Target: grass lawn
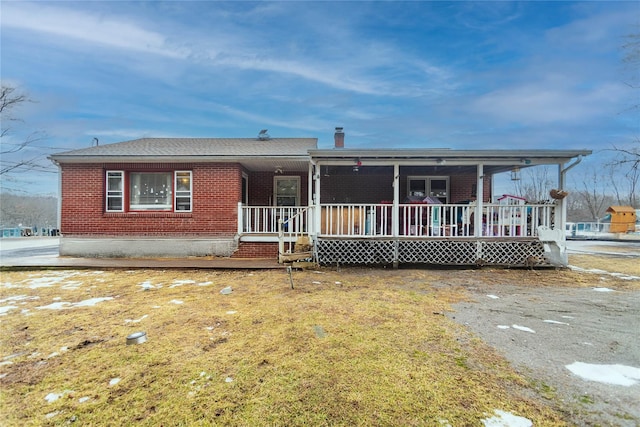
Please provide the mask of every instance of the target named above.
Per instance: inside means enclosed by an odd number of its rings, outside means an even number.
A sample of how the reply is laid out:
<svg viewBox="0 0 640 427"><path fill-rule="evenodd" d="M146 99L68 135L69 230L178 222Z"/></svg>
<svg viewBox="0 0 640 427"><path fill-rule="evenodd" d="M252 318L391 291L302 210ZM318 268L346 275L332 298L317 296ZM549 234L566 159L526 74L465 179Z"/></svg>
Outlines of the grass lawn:
<svg viewBox="0 0 640 427"><path fill-rule="evenodd" d="M443 315L452 303L465 299L464 284L472 284L479 273L495 281L587 284L583 274L569 271L496 270L493 276L470 270L393 270L356 268L343 270L293 271L294 290L285 271L235 271L177 270L93 271L87 270L2 272L0 287L0 423L9 426L78 424L83 425L163 425L318 426L396 425L477 426L500 410L531 420L535 426L564 426L563 416L534 394L527 380L516 373L497 352ZM126 337L136 331L146 331L149 341L138 345L126 345ZM229 285L233 291L226 296L219 291Z"/></svg>

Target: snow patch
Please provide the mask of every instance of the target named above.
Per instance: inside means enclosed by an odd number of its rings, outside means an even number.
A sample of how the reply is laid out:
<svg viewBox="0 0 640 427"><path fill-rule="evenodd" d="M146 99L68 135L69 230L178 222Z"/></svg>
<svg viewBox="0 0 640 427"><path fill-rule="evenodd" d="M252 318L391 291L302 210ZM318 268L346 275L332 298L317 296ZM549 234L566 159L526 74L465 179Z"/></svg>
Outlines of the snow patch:
<svg viewBox="0 0 640 427"><path fill-rule="evenodd" d="M569 323L559 321L551 320L543 320L543 322L548 323L554 324L569 325Z"/></svg>
<svg viewBox="0 0 640 427"><path fill-rule="evenodd" d="M67 308L86 307L94 306L99 303L105 301L112 300L114 297L101 297L99 298L93 298L85 300L75 303L65 302L63 301L50 304L49 305L36 307L38 309L47 309L58 310Z"/></svg>
<svg viewBox="0 0 640 427"><path fill-rule="evenodd" d="M502 330L509 329L510 329L510 326L506 325L498 325L497 328L500 329L504 329Z"/></svg>
<svg viewBox="0 0 640 427"><path fill-rule="evenodd" d="M612 289L604 287L597 287L592 289L592 290L598 292L615 292Z"/></svg>
<svg viewBox="0 0 640 427"><path fill-rule="evenodd" d="M143 320L149 316L145 314L141 318L137 319L125 319L125 323L137 323Z"/></svg>
<svg viewBox="0 0 640 427"><path fill-rule="evenodd" d="M111 379L109 382L109 386L113 386L118 384L121 380L121 378L116 378L118 377Z"/></svg>
<svg viewBox="0 0 640 427"><path fill-rule="evenodd" d="M11 310L19 308L17 306L9 305L7 306L0 306L0 315L5 315Z"/></svg>
<svg viewBox="0 0 640 427"><path fill-rule="evenodd" d="M532 333L536 333L535 330L532 329L527 327L514 324L515 325L512 325L513 328L519 330Z"/></svg>
<svg viewBox="0 0 640 427"><path fill-rule="evenodd" d="M495 295L491 294L488 294L487 297L493 299L499 299L499 297Z"/></svg>
<svg viewBox="0 0 640 427"><path fill-rule="evenodd" d="M627 386L631 386L637 383L640 379L640 368L617 364L608 365L596 364L592 364L580 362L575 362L572 364L564 366L570 370L573 374L590 381L594 381L614 385Z"/></svg>
<svg viewBox="0 0 640 427"><path fill-rule="evenodd" d="M494 410L495 416L482 420L483 425L486 427L529 427L533 426L532 421L526 418L515 415L511 413L496 409Z"/></svg>

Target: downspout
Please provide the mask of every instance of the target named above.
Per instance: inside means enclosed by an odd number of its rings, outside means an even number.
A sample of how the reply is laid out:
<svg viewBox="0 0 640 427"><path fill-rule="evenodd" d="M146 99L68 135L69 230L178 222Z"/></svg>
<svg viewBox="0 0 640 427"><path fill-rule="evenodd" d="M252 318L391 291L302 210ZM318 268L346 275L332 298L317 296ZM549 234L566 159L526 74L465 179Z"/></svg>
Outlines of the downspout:
<svg viewBox="0 0 640 427"><path fill-rule="evenodd" d="M60 163L54 160L51 161L57 166L58 170L58 187L57 210L57 227L59 235L61 235L61 225L62 203L62 169Z"/></svg>
<svg viewBox="0 0 640 427"><path fill-rule="evenodd" d="M566 182L566 175L569 170L578 165L581 161L583 156L579 155L575 161L563 169L562 163L559 165L558 184L560 190L564 190ZM559 200L560 206L560 216L559 227L558 226L555 228L560 228L563 232L563 239L567 240L564 232L566 223L567 211L567 205L564 198Z"/></svg>

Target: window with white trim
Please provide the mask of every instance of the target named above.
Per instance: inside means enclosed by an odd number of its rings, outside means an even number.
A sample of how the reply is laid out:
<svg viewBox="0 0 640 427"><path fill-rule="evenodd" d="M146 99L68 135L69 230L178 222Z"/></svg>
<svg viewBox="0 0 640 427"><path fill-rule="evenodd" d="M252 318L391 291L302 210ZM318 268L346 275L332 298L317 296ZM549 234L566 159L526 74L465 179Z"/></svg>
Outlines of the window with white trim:
<svg viewBox="0 0 640 427"><path fill-rule="evenodd" d="M106 212L122 212L124 209L124 171L108 171L106 179Z"/></svg>
<svg viewBox="0 0 640 427"><path fill-rule="evenodd" d="M192 171L131 172L119 171L106 171L106 212L142 211L169 211L192 212Z"/></svg>
<svg viewBox="0 0 640 427"><path fill-rule="evenodd" d="M174 205L176 211L191 211L192 191L192 186L191 171L175 171L175 198Z"/></svg>
<svg viewBox="0 0 640 427"><path fill-rule="evenodd" d="M299 206L300 192L300 177L296 176L276 176L274 179L274 200L276 206Z"/></svg>

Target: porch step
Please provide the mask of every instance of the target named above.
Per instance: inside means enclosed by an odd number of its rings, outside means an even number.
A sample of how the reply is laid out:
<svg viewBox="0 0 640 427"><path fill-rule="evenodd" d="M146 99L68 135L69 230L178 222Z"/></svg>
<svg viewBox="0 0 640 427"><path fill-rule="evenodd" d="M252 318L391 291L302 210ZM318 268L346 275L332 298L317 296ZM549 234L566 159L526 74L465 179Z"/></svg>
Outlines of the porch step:
<svg viewBox="0 0 640 427"><path fill-rule="evenodd" d="M313 256L312 252L308 251L309 252L305 252L289 253L279 254L279 262L283 263L288 262L293 262L311 258L313 258Z"/></svg>

